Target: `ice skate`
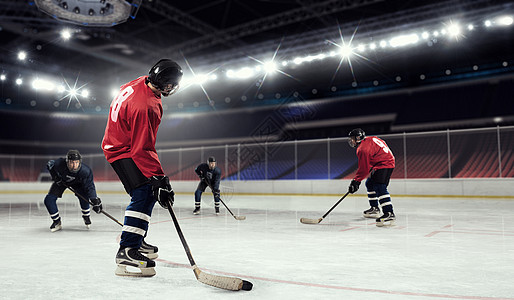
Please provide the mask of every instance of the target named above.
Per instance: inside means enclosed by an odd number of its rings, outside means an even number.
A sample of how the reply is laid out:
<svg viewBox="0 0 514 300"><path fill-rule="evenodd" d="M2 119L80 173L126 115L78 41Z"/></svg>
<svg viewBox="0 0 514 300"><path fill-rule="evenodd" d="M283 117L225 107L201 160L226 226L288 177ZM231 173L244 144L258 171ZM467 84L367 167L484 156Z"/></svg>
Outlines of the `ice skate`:
<svg viewBox="0 0 514 300"><path fill-rule="evenodd" d="M158 253L158 248L159 247L148 244L143 240L141 246L138 251L150 259L153 260L159 257L158 256L157 251Z"/></svg>
<svg viewBox="0 0 514 300"><path fill-rule="evenodd" d="M82 216L86 227L89 229L91 224L91 221L89 216Z"/></svg>
<svg viewBox="0 0 514 300"><path fill-rule="evenodd" d="M61 219L60 218L56 220L53 220L53 222L51 226L50 227L51 232L53 232L58 231L62 229Z"/></svg>
<svg viewBox="0 0 514 300"><path fill-rule="evenodd" d="M215 214L218 215L219 215L220 211L219 206L216 206L215 209Z"/></svg>
<svg viewBox="0 0 514 300"><path fill-rule="evenodd" d="M380 215L380 211L378 207L370 207L369 209L364 211L363 214L364 217L367 218L378 218Z"/></svg>
<svg viewBox="0 0 514 300"><path fill-rule="evenodd" d="M200 207L195 207L195 208L193 212L194 215L196 215L200 214Z"/></svg>
<svg viewBox="0 0 514 300"><path fill-rule="evenodd" d="M115 274L119 276L138 277L150 277L156 274L154 267L155 267L155 262L140 253L138 249L130 248L120 248L116 256L116 264L118 265ZM138 268L140 272L135 272L127 270L127 266L128 267Z"/></svg>
<svg viewBox="0 0 514 300"><path fill-rule="evenodd" d="M377 227L392 226L395 224L395 219L396 221L395 214L392 212L384 212L384 215L383 215L379 218L376 219L376 225Z"/></svg>

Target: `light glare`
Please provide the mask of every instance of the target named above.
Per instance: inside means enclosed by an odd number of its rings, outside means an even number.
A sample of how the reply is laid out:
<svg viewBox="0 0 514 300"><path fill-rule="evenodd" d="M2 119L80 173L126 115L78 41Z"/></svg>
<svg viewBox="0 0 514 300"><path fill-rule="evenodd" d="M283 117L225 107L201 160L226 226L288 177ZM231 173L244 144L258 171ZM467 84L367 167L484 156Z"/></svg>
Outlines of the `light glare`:
<svg viewBox="0 0 514 300"><path fill-rule="evenodd" d="M275 63L272 61L268 61L263 64L264 71L267 73L273 73L277 71L277 67Z"/></svg>
<svg viewBox="0 0 514 300"><path fill-rule="evenodd" d="M455 37L459 35L460 35L461 31L460 26L457 24L450 24L452 25L448 26L448 31L450 35L450 36Z"/></svg>
<svg viewBox="0 0 514 300"><path fill-rule="evenodd" d="M27 56L26 53L27 52L21 51L18 53L18 59L21 60L25 60Z"/></svg>
<svg viewBox="0 0 514 300"><path fill-rule="evenodd" d="M353 51L351 47L345 45L341 47L340 46L340 51L339 51L341 56L344 57L350 57L353 53Z"/></svg>
<svg viewBox="0 0 514 300"><path fill-rule="evenodd" d="M32 86L35 90L39 90L50 91L54 90L55 86L52 82L46 80L40 79L36 79L32 82Z"/></svg>
<svg viewBox="0 0 514 300"><path fill-rule="evenodd" d="M500 17L497 22L498 22L499 25L508 26L513 24L513 18L510 16L503 16L505 17Z"/></svg>
<svg viewBox="0 0 514 300"><path fill-rule="evenodd" d="M393 47L400 47L408 45L417 43L419 40L419 38L417 34L409 34L407 35L403 35L392 38L389 43Z"/></svg>
<svg viewBox="0 0 514 300"><path fill-rule="evenodd" d="M69 40L71 38L71 34L70 30L66 29L63 29L61 32L61 37L65 40Z"/></svg>

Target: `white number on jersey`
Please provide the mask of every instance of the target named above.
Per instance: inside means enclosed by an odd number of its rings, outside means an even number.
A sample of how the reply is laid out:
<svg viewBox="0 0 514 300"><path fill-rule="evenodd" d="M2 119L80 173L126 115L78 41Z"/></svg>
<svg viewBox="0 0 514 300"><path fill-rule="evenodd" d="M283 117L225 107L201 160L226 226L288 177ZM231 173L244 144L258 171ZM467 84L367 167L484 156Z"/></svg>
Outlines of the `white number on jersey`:
<svg viewBox="0 0 514 300"><path fill-rule="evenodd" d="M133 88L130 86L128 86L118 94L117 98L113 101L112 106L110 117L113 122L117 122L118 115L121 108L122 103L134 92Z"/></svg>
<svg viewBox="0 0 514 300"><path fill-rule="evenodd" d="M385 153L389 153L390 151L390 150L384 142L376 138L371 139L380 147L382 148L382 149Z"/></svg>

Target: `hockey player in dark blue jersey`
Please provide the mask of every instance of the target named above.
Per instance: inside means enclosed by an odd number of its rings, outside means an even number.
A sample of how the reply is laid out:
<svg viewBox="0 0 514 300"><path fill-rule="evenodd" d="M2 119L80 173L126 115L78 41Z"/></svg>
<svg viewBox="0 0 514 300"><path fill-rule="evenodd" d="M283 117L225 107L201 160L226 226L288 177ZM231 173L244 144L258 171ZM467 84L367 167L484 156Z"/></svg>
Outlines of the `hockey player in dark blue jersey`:
<svg viewBox="0 0 514 300"><path fill-rule="evenodd" d="M97 213L102 212L102 204L100 198L97 197L96 190L94 183L92 170L86 165L82 163L81 155L78 150L69 150L66 157L48 161L47 166L53 181L49 191L44 200L44 203L53 221L50 230L54 232L62 229L62 224L56 201L60 198L68 186L72 187L77 193L89 199L93 206L93 210ZM88 229L91 223L90 216L90 204L82 200L77 196L79 200L83 219Z"/></svg>
<svg viewBox="0 0 514 300"><path fill-rule="evenodd" d="M208 185L211 189L214 197L215 205L215 213L219 215L220 197L220 189L219 189L221 177L221 171L216 165L216 159L212 156L208 158L207 163L203 163L197 166L195 170L196 174L200 177L200 181L195 192L195 208L193 212L194 216L200 213L201 196L204 191Z"/></svg>

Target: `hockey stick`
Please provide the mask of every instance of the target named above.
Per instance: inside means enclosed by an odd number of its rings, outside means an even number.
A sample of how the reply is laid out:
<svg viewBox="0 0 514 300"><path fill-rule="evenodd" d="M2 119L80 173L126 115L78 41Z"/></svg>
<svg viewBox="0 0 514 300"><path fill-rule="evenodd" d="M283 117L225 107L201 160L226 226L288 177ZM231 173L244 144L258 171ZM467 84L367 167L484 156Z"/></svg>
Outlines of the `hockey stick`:
<svg viewBox="0 0 514 300"><path fill-rule="evenodd" d="M187 256L192 267L197 280L204 284L223 289L236 291L241 289L246 290L251 290L253 286L251 282L240 279L235 277L231 277L215 275L202 272L197 266L192 256L191 252L180 227L178 221L169 202L168 206L168 210L170 214L177 232L185 250Z"/></svg>
<svg viewBox="0 0 514 300"><path fill-rule="evenodd" d="M342 202L349 193L348 191L342 198L340 198L338 202L334 204L330 210L321 217L322 218L317 219L301 218L300 221L301 223L308 224L318 224L341 202Z"/></svg>
<svg viewBox="0 0 514 300"><path fill-rule="evenodd" d="M246 216L238 216L234 215L234 214L228 207L223 200L219 197L219 198L221 202L233 217L237 220L245 220L246 218ZM204 180L205 184L206 182L207 184L211 189L212 190L213 190L212 186Z"/></svg>
<svg viewBox="0 0 514 300"><path fill-rule="evenodd" d="M70 186L64 183L62 184L67 188L83 201L84 201L90 204L91 205L93 205L90 201L83 196L79 194ZM123 224L121 223L115 218L106 212L102 209L101 213L102 213L123 227Z"/></svg>
<svg viewBox="0 0 514 300"><path fill-rule="evenodd" d="M233 214L233 213L224 202L221 198L219 198L221 202L233 217L237 220L245 220L246 218L246 216L237 216Z"/></svg>

